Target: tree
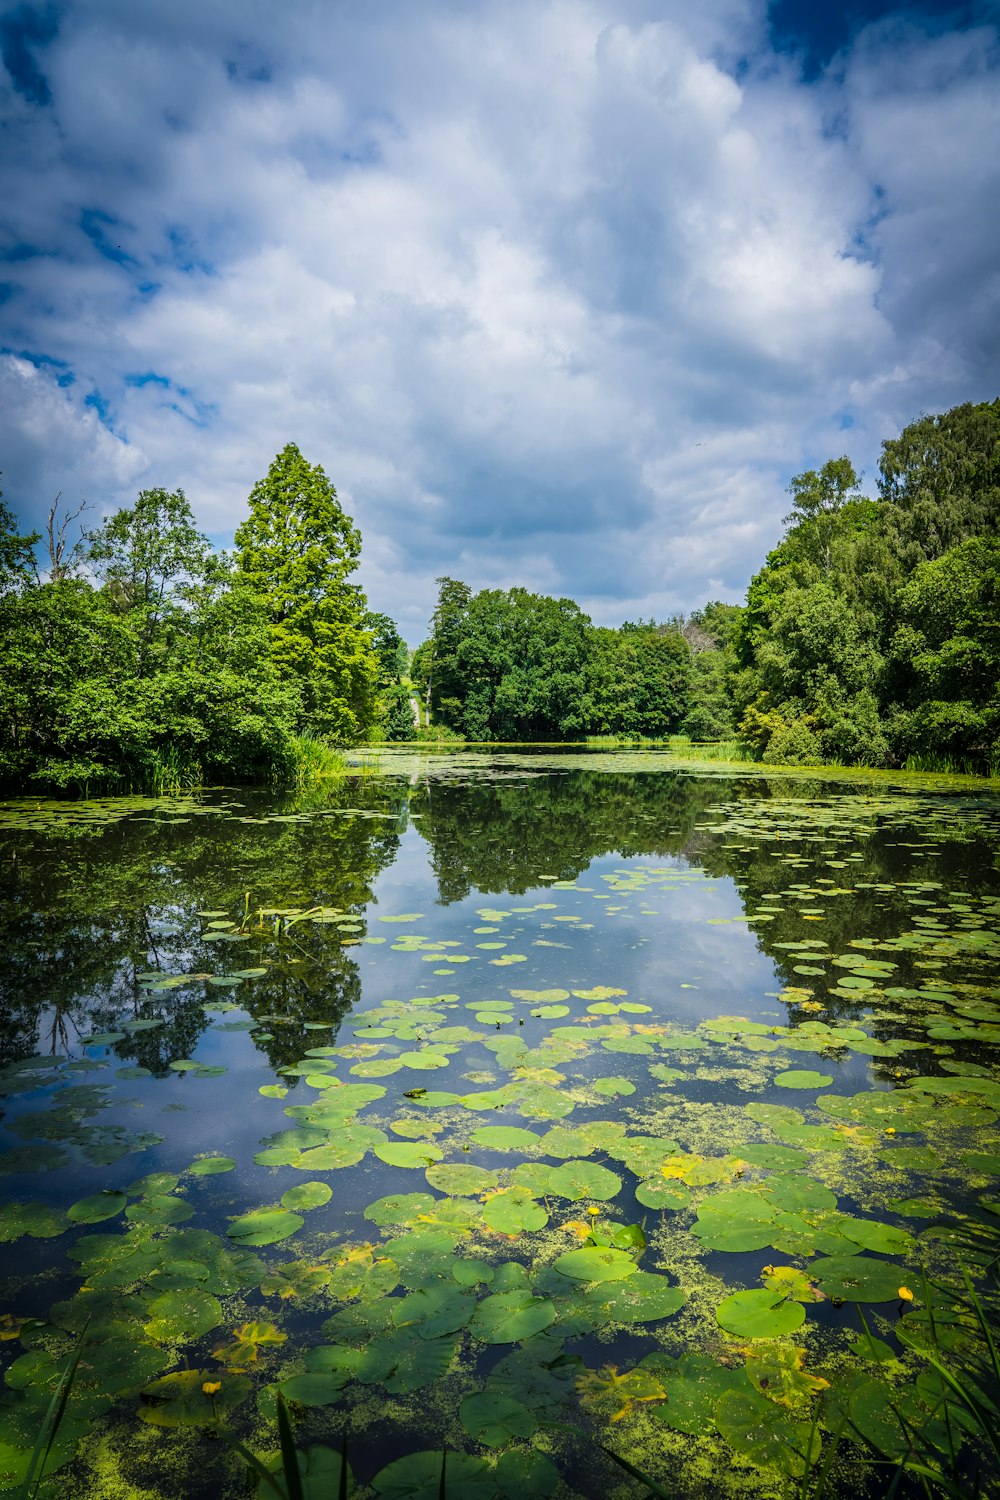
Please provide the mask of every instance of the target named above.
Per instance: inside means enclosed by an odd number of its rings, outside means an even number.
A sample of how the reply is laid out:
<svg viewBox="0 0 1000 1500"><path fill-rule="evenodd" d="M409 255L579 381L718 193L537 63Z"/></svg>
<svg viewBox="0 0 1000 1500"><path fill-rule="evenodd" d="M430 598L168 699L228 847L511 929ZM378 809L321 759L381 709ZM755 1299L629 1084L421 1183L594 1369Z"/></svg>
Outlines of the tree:
<svg viewBox="0 0 1000 1500"><path fill-rule="evenodd" d="M826 462L818 472L810 470L793 477L787 490L793 500L792 509L784 519L786 526L803 528L803 538L813 543L814 561L828 574L832 564L832 544L836 516L848 502L861 498L859 480L847 455Z"/></svg>
<svg viewBox="0 0 1000 1500"><path fill-rule="evenodd" d="M15 516L3 500L0 490L0 597L19 590L30 584L34 576L34 562L33 547L41 539L39 533L19 533Z"/></svg>
<svg viewBox="0 0 1000 1500"><path fill-rule="evenodd" d="M473 593L464 582L444 576L437 578L439 588L438 599L432 619L430 662L425 662L426 674L428 719L432 715L453 729L461 728L462 703L465 691L464 670L458 659L459 647L467 631L467 618Z"/></svg>
<svg viewBox="0 0 1000 1500"><path fill-rule="evenodd" d="M182 627L187 593L204 577L210 555L210 542L197 528L185 493L158 488L140 492L133 508L122 508L86 537L88 558L103 583L105 598L112 611L126 618L137 639L139 676L147 674L169 648L170 626Z"/></svg>
<svg viewBox="0 0 1000 1500"><path fill-rule="evenodd" d="M238 579L261 599L270 623L271 652L282 676L298 684L302 702L301 725L343 743L356 741L370 730L376 715L379 665L365 627L366 603L362 589L348 581L359 564L361 535L339 503L335 488L319 465L309 465L294 444L289 444L276 456L265 477L254 486L249 498L250 514L235 532Z"/></svg>

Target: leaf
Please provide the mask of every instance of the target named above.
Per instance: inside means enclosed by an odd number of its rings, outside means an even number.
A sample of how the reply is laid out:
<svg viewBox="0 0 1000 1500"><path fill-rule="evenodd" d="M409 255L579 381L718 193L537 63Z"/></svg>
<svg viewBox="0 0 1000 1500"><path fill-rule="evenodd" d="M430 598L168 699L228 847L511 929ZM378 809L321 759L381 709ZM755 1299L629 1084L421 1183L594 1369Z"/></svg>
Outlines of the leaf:
<svg viewBox="0 0 1000 1500"><path fill-rule="evenodd" d="M543 1330L556 1319L555 1305L547 1299L535 1296L529 1291L513 1291L491 1295L479 1302L469 1324L470 1331L477 1339L489 1344L520 1342Z"/></svg>
<svg viewBox="0 0 1000 1500"><path fill-rule="evenodd" d="M442 1481L442 1454L440 1449L408 1455L391 1463L379 1472L372 1481L376 1493L385 1500L440 1500ZM484 1459L470 1455L449 1452L447 1456L445 1490L448 1500L493 1500L495 1493L492 1472Z"/></svg>
<svg viewBox="0 0 1000 1500"><path fill-rule="evenodd" d="M781 1294L767 1288L736 1292L727 1298L716 1308L716 1317L719 1324L725 1331L738 1337L755 1339L774 1338L792 1332L803 1323L805 1316L804 1310L800 1303L788 1300Z"/></svg>
<svg viewBox="0 0 1000 1500"><path fill-rule="evenodd" d="M475 1299L463 1293L453 1282L420 1288L394 1301L392 1316L395 1327L413 1328L422 1339L433 1339L456 1332L468 1323L476 1306Z"/></svg>
<svg viewBox="0 0 1000 1500"><path fill-rule="evenodd" d="M188 1169L191 1174L199 1176L217 1175L229 1172L237 1166L234 1159L224 1156L209 1156L196 1159Z"/></svg>
<svg viewBox="0 0 1000 1500"><path fill-rule="evenodd" d="M231 1222L227 1231L229 1238L247 1246L261 1246L279 1242L288 1238L300 1228L304 1221L299 1214L281 1209L273 1208L256 1210L235 1219Z"/></svg>
<svg viewBox="0 0 1000 1500"><path fill-rule="evenodd" d="M822 1448L819 1427L807 1421L799 1421L783 1406L768 1399L755 1390L734 1390L723 1394L717 1409L716 1420L719 1430L736 1452L763 1466L774 1467L793 1477L800 1477L818 1458Z"/></svg>
<svg viewBox="0 0 1000 1500"><path fill-rule="evenodd" d="M441 1160L444 1153L432 1144L425 1142L389 1142L374 1147L374 1154L387 1165L405 1168L424 1168Z"/></svg>
<svg viewBox="0 0 1000 1500"><path fill-rule="evenodd" d="M154 1299L148 1306L149 1319L145 1326L146 1335L157 1342L165 1343L193 1341L222 1322L222 1308L216 1297L197 1288L169 1291Z"/></svg>
<svg viewBox="0 0 1000 1500"><path fill-rule="evenodd" d="M281 1202L285 1209L306 1211L327 1204L332 1197L332 1191L327 1184L317 1181L312 1181L289 1189L282 1195Z"/></svg>
<svg viewBox="0 0 1000 1500"><path fill-rule="evenodd" d="M176 1372L153 1381L141 1390L140 1418L151 1425L165 1427L216 1425L220 1419L229 1415L251 1392L251 1382L243 1375L224 1374L220 1379L218 1371L195 1369ZM210 1396L203 1390L206 1385L220 1385L219 1390Z"/></svg>
<svg viewBox="0 0 1000 1500"><path fill-rule="evenodd" d="M67 1217L73 1221L83 1223L94 1223L103 1221L119 1215L127 1205L126 1193L119 1191L105 1190L78 1201L66 1210Z"/></svg>
<svg viewBox="0 0 1000 1500"><path fill-rule="evenodd" d="M563 1276L585 1282L602 1282L622 1279L635 1273L637 1268L634 1259L625 1252L608 1247L587 1247L564 1253L553 1262L553 1268Z"/></svg>
<svg viewBox="0 0 1000 1500"><path fill-rule="evenodd" d="M822 1074L814 1070L790 1070L777 1074L773 1081L779 1087L791 1089L820 1089L833 1083L832 1075Z"/></svg>
<svg viewBox="0 0 1000 1500"><path fill-rule="evenodd" d="M851 1256L836 1256L818 1259L810 1265L810 1275L828 1296L845 1301L870 1302L899 1301L899 1288L905 1278L905 1273L895 1264L872 1260L863 1255Z"/></svg>
<svg viewBox="0 0 1000 1500"><path fill-rule="evenodd" d="M474 1440L492 1448L497 1448L516 1438L528 1438L535 1432L537 1425L532 1415L521 1402L507 1395L486 1391L464 1398L459 1408L459 1418L466 1431Z"/></svg>

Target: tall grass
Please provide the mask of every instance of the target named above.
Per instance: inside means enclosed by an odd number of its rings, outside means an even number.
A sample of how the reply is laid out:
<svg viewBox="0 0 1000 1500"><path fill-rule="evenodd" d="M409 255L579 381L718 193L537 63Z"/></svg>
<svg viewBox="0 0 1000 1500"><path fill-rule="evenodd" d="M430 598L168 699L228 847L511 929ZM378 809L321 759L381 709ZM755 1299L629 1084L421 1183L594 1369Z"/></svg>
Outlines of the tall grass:
<svg viewBox="0 0 1000 1500"><path fill-rule="evenodd" d="M323 739L307 729L294 738L292 750L293 754L291 784L298 791L306 790L327 779L340 779L347 773L347 765L342 755L334 749Z"/></svg>

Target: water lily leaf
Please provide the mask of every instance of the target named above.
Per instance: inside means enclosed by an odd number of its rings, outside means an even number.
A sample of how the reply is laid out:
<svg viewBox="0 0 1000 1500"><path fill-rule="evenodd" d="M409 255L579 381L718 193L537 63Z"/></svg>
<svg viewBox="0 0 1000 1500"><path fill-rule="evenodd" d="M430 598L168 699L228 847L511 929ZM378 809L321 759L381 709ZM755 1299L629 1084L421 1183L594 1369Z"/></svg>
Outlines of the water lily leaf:
<svg viewBox="0 0 1000 1500"><path fill-rule="evenodd" d="M339 1373L306 1372L283 1380L279 1388L285 1398L305 1406L318 1407L336 1402L351 1377L345 1372L343 1379ZM358 1361L357 1351L344 1351Z"/></svg>
<svg viewBox="0 0 1000 1500"><path fill-rule="evenodd" d="M272 1208L256 1210L237 1218L230 1223L227 1233L230 1238L249 1246L261 1246L285 1240L299 1229L304 1221L299 1214L283 1209Z"/></svg>
<svg viewBox="0 0 1000 1500"><path fill-rule="evenodd" d="M563 1276L583 1282L599 1282L619 1280L634 1274L637 1268L633 1257L622 1251L609 1247L586 1247L564 1253L553 1262L553 1268Z"/></svg>
<svg viewBox="0 0 1000 1500"><path fill-rule="evenodd" d="M680 1288L671 1285L665 1276L639 1271L623 1280L599 1283L589 1287L582 1293L582 1304L604 1321L626 1324L657 1321L674 1315L687 1300L687 1293Z"/></svg>
<svg viewBox="0 0 1000 1500"><path fill-rule="evenodd" d="M723 1394L731 1390L750 1390L750 1385L744 1369L737 1369L718 1364L707 1355L690 1352L675 1360L658 1352L646 1357L639 1368L651 1368L661 1381L667 1394L667 1401L651 1408L650 1414L658 1421L676 1430L700 1437L714 1425L715 1411Z"/></svg>
<svg viewBox="0 0 1000 1500"><path fill-rule="evenodd" d="M123 1211L127 1203L126 1193L119 1191L105 1190L78 1201L66 1210L67 1217L75 1222L86 1223L96 1223L115 1217Z"/></svg>
<svg viewBox="0 0 1000 1500"><path fill-rule="evenodd" d="M489 1191L495 1187L498 1179L498 1173L471 1164L457 1163L441 1163L430 1166L424 1174L429 1185L449 1195L478 1195Z"/></svg>
<svg viewBox="0 0 1000 1500"><path fill-rule="evenodd" d="M485 1261L474 1258L456 1260L452 1267L451 1273L454 1280L462 1286L471 1286L493 1283L495 1275L495 1268Z"/></svg>
<svg viewBox="0 0 1000 1500"><path fill-rule="evenodd" d="M424 1168L440 1160L444 1154L440 1149L428 1142L388 1142L374 1147L374 1153L387 1165L406 1168Z"/></svg>
<svg viewBox="0 0 1000 1500"><path fill-rule="evenodd" d="M67 1228L66 1217L60 1212L40 1203L26 1204L15 1202L0 1207L0 1242L13 1242L25 1235L35 1238L53 1238L64 1232Z"/></svg>
<svg viewBox="0 0 1000 1500"><path fill-rule="evenodd" d="M510 1396L485 1390L465 1398L459 1408L459 1418L466 1431L474 1440L492 1448L499 1448L515 1438L528 1438L536 1431L537 1424L533 1416L521 1402Z"/></svg>
<svg viewBox="0 0 1000 1500"><path fill-rule="evenodd" d="M364 1217L378 1224L407 1224L416 1222L419 1217L428 1213L434 1207L436 1201L432 1194L422 1193L388 1195L369 1204L364 1211Z"/></svg>
<svg viewBox="0 0 1000 1500"><path fill-rule="evenodd" d="M512 1449L502 1454L493 1473L494 1480L502 1495L509 1500L547 1500L555 1493L559 1480L559 1472L548 1457L536 1449L524 1450Z"/></svg>
<svg viewBox="0 0 1000 1500"><path fill-rule="evenodd" d="M778 1468L782 1472L796 1478L819 1459L822 1444L818 1426L798 1419L785 1407L753 1390L734 1390L724 1394L717 1405L716 1422L720 1432L736 1452L763 1466Z"/></svg>
<svg viewBox="0 0 1000 1500"><path fill-rule="evenodd" d="M168 1427L212 1425L230 1414L251 1392L251 1383L245 1376L203 1369L178 1371L155 1380L142 1389L139 1413L142 1420L154 1426ZM205 1386L218 1388L206 1391Z"/></svg>
<svg viewBox="0 0 1000 1500"><path fill-rule="evenodd" d="M836 1256L815 1260L810 1267L810 1274L828 1296L846 1301L869 1302L899 1301L899 1286L905 1282L905 1272L898 1266L891 1263L871 1260L862 1255L854 1256Z"/></svg>
<svg viewBox="0 0 1000 1500"><path fill-rule="evenodd" d="M663 1178L653 1178L639 1184L635 1191L636 1200L644 1206L654 1209L662 1209L677 1210L685 1207L690 1200L690 1191L687 1187Z"/></svg>
<svg viewBox="0 0 1000 1500"><path fill-rule="evenodd" d="M529 1290L494 1293L479 1302L469 1324L470 1331L474 1337L488 1344L514 1343L526 1340L545 1329L556 1319L555 1305L548 1299L534 1296Z"/></svg>
<svg viewBox="0 0 1000 1500"><path fill-rule="evenodd" d="M738 1337L755 1339L774 1338L792 1332L803 1323L805 1316L804 1310L800 1303L786 1300L783 1294L768 1288L736 1292L727 1298L716 1308L716 1317L719 1324L725 1331Z"/></svg>
<svg viewBox="0 0 1000 1500"><path fill-rule="evenodd" d="M424 1339L433 1339L453 1333L466 1326L476 1306L475 1299L465 1294L452 1282L419 1289L394 1302L392 1317L396 1328L412 1328Z"/></svg>
<svg viewBox="0 0 1000 1500"><path fill-rule="evenodd" d="M789 1070L776 1075L773 1081L777 1086L790 1089L818 1089L830 1085L833 1081L832 1075L823 1074L813 1070Z"/></svg>
<svg viewBox="0 0 1000 1500"><path fill-rule="evenodd" d="M636 1092L636 1085L623 1076L615 1075L601 1078L594 1081L592 1086L596 1092L607 1097L624 1096L630 1095Z"/></svg>
<svg viewBox="0 0 1000 1500"><path fill-rule="evenodd" d="M840 1233L847 1239L867 1250L886 1255L904 1255L914 1253L917 1249L917 1242L910 1233L903 1228L880 1222L845 1217L839 1225Z"/></svg>
<svg viewBox="0 0 1000 1500"><path fill-rule="evenodd" d="M408 1455L391 1463L376 1475L372 1483L377 1494L387 1500L439 1500L441 1493L442 1454L440 1449ZM495 1489L492 1472L483 1458L449 1451L445 1462L446 1492L450 1500L493 1500Z"/></svg>
<svg viewBox="0 0 1000 1500"><path fill-rule="evenodd" d="M746 1356L746 1372L751 1383L761 1394L794 1410L801 1410L821 1391L829 1388L829 1382L821 1377L814 1376L804 1369L805 1349L783 1344L771 1344L749 1349Z"/></svg>
<svg viewBox="0 0 1000 1500"><path fill-rule="evenodd" d="M585 1198L607 1201L616 1196L622 1187L621 1179L607 1168L588 1161L567 1161L556 1167L548 1169L548 1179L549 1191L556 1195L575 1201Z"/></svg>
<svg viewBox="0 0 1000 1500"><path fill-rule="evenodd" d="M327 1204L332 1197L332 1191L326 1183L313 1181L289 1189L282 1195L281 1202L286 1209L297 1211L306 1211Z"/></svg>
<svg viewBox="0 0 1000 1500"><path fill-rule="evenodd" d="M197 1288L169 1291L154 1299L148 1306L149 1320L144 1327L147 1336L157 1342L164 1343L193 1340L214 1328L222 1321L222 1309L218 1299L209 1293Z"/></svg>
<svg viewBox="0 0 1000 1500"><path fill-rule="evenodd" d="M205 1176L223 1174L235 1169L236 1163L234 1159L226 1156L210 1156L199 1158L192 1163L187 1170L194 1175Z"/></svg>
<svg viewBox="0 0 1000 1500"><path fill-rule="evenodd" d="M541 1138L533 1132L522 1127L510 1126L482 1126L472 1132L471 1139L473 1143L488 1149L498 1151L537 1152L540 1148Z"/></svg>
<svg viewBox="0 0 1000 1500"><path fill-rule="evenodd" d="M483 1210L483 1224L499 1233L515 1235L527 1230L537 1230L545 1227L549 1217L546 1210L527 1189L516 1185L499 1191L490 1197Z"/></svg>

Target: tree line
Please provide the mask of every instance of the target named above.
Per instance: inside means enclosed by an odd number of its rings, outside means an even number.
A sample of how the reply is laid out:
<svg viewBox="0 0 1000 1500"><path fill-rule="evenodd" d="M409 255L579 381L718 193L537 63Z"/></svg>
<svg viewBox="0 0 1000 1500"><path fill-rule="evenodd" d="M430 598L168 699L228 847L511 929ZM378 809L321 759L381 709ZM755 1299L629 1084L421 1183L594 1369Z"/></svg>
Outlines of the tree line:
<svg viewBox="0 0 1000 1500"><path fill-rule="evenodd" d="M48 569L38 570L39 533L19 534L14 516L0 500L0 781L9 786L82 790L175 790L209 781L294 781L306 767L329 758L328 747L412 731L410 701L404 685L407 649L392 619L368 611L364 593L351 579L359 561L361 538L321 467L312 465L289 443L254 487L231 554L217 553L196 526L184 492L152 489L71 544L67 518L50 512L47 539Z"/></svg>
<svg viewBox="0 0 1000 1500"><path fill-rule="evenodd" d="M878 766L950 762L987 769L1000 757L1000 399L919 418L882 446L876 498L867 497L847 456L793 478L785 535L752 579L743 606L713 602L685 617L596 628L573 600L548 598L520 588L474 592L458 579L442 578L430 636L415 652L410 671L436 723L471 741L552 740L604 735L662 737L680 732L699 740L737 737L746 753L771 764L837 762Z"/></svg>
<svg viewBox="0 0 1000 1500"><path fill-rule="evenodd" d="M883 444L875 498L866 496L847 456L795 477L783 537L751 580L743 606L714 601L686 616L597 627L575 602L515 589L474 591L458 579L442 578L430 636L411 656L391 618L371 612L354 577L362 539L324 472L289 443L253 489L231 553L218 553L198 530L183 492L150 489L73 544L54 507L45 537L19 534L12 512L0 501L0 783L14 787L95 790L177 789L207 781L293 781L340 744L413 737L411 688L422 697L433 732L479 742L687 736L694 740L737 739L743 753L768 763L959 764L986 769L1000 758L1000 399L920 418ZM40 572L35 552L41 542L49 565Z"/></svg>

